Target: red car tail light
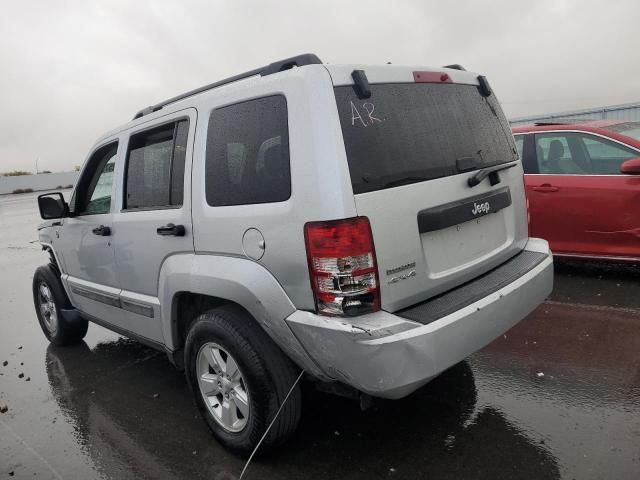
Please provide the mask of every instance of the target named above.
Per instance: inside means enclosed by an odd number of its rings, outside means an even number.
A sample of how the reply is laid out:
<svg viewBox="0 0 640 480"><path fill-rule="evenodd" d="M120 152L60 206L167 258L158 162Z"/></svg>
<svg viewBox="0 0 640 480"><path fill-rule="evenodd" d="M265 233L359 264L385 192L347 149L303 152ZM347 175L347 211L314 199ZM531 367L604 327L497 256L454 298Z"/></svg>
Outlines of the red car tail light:
<svg viewBox="0 0 640 480"><path fill-rule="evenodd" d="M305 224L304 232L311 284L314 294L317 312L324 315L337 316L353 316L380 310L380 295L377 265L370 223L367 217L355 217L347 219L333 221L311 222Z"/></svg>

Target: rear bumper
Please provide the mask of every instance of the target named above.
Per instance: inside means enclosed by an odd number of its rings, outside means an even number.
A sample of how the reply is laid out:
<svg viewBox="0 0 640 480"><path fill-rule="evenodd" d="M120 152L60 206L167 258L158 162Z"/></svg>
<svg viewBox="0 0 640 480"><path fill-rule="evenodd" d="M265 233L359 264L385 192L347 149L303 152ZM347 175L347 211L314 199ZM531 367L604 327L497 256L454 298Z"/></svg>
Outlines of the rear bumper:
<svg viewBox="0 0 640 480"><path fill-rule="evenodd" d="M409 394L442 372L483 347L515 325L540 304L553 289L553 269L552 258L546 240L530 239L524 250L545 254L544 259L531 270L495 291L443 317L424 325L384 311L351 319L341 319L319 316L310 312L296 311L286 319L293 332L311 356L328 376L352 386L370 395L387 398L400 398Z"/></svg>

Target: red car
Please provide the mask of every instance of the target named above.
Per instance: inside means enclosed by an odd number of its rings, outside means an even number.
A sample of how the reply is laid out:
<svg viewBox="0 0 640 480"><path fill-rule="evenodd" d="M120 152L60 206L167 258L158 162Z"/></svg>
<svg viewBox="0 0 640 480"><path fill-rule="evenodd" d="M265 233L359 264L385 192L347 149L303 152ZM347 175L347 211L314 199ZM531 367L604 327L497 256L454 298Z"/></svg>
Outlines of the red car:
<svg viewBox="0 0 640 480"><path fill-rule="evenodd" d="M604 120L576 123L538 123L534 125L513 127L517 147L524 166L526 190L529 204L531 236L548 239L554 255L605 259L640 261L640 122L628 122L617 120Z"/></svg>

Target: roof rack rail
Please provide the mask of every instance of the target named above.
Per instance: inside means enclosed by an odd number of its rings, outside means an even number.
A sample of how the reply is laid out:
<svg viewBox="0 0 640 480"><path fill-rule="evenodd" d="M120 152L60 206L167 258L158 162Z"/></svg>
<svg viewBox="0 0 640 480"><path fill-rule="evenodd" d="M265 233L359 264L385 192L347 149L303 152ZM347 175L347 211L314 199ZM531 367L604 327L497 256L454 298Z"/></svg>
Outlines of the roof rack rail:
<svg viewBox="0 0 640 480"><path fill-rule="evenodd" d="M536 126L547 126L560 125L564 125L568 124L568 122L560 121L538 121L534 122L535 127Z"/></svg>
<svg viewBox="0 0 640 480"><path fill-rule="evenodd" d="M567 119L559 118L557 119L539 120L534 122L534 126L544 126L563 125L574 124L587 123L597 121L602 119Z"/></svg>
<svg viewBox="0 0 640 480"><path fill-rule="evenodd" d="M453 64L449 65L446 65L441 68L445 68L458 70L465 71L467 70L462 66L463 65L458 64Z"/></svg>
<svg viewBox="0 0 640 480"><path fill-rule="evenodd" d="M303 54L274 62L266 66L252 70L221 80L187 92L141 110L137 112L133 118L134 120L159 110L168 105L189 97L217 87L235 82L246 78L258 75L265 76L290 69L294 67L300 67L305 65L320 64L323 62L314 54Z"/></svg>

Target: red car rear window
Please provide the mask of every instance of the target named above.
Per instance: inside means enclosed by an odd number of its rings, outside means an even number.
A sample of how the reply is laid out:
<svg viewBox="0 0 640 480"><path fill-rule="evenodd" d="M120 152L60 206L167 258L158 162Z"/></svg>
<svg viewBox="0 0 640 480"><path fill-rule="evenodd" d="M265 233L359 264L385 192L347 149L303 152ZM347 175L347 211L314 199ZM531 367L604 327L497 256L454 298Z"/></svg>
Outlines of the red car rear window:
<svg viewBox="0 0 640 480"><path fill-rule="evenodd" d="M640 141L640 122L629 122L625 123L622 123L609 126L604 128L605 129L634 139Z"/></svg>

